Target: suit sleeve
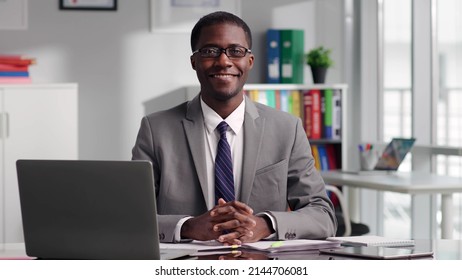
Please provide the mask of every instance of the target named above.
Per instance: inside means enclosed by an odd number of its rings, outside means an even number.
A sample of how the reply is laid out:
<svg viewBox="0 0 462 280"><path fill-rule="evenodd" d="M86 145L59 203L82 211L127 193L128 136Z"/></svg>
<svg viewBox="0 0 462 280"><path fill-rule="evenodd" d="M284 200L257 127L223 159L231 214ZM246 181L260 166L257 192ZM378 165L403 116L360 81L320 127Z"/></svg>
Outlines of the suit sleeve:
<svg viewBox="0 0 462 280"><path fill-rule="evenodd" d="M155 145L154 136L152 132L151 126L147 117L143 117L135 144L132 150L132 160L147 160L152 162L154 174L156 200L161 199L159 196L160 180L160 164L155 153ZM181 219L188 216L183 215L157 215L159 234L159 238L160 242L175 242L175 228Z"/></svg>
<svg viewBox="0 0 462 280"><path fill-rule="evenodd" d="M287 184L287 200L291 211L269 211L276 221L276 226L277 238L281 240L288 239L297 239L301 238L312 239L323 239L335 235L337 227L337 223L332 203L327 195L323 179L315 167L313 158L308 140L302 126L300 119L297 120L294 140L289 162Z"/></svg>

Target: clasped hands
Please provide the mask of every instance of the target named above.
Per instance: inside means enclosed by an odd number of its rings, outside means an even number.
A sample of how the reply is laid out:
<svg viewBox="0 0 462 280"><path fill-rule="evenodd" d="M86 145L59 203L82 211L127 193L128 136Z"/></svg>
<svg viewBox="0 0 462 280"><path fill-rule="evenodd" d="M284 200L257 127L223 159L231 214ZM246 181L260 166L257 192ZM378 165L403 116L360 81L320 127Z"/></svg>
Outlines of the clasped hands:
<svg viewBox="0 0 462 280"><path fill-rule="evenodd" d="M270 235L271 231L269 226L264 218L253 215L253 209L244 203L237 201L226 202L222 199L218 199L218 204L212 209L199 216L190 219L185 222L181 230L181 234L182 238L198 240L216 240L226 245L239 245L248 242L256 242Z"/></svg>

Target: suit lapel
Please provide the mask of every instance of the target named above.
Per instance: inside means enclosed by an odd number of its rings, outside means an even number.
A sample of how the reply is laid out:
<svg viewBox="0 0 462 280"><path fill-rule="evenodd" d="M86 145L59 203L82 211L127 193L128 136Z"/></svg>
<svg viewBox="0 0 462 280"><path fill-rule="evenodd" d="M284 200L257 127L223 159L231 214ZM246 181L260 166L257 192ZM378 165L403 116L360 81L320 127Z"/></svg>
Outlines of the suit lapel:
<svg viewBox="0 0 462 280"><path fill-rule="evenodd" d="M265 119L259 116L256 106L253 103L249 98L246 97L246 105L244 121L244 148L241 191L240 200L247 204L249 200L255 176L256 168L256 164L258 159L260 148L262 144Z"/></svg>
<svg viewBox="0 0 462 280"><path fill-rule="evenodd" d="M244 150L241 188L240 201L248 203L253 185L257 166L256 165L261 145L262 145L265 119L259 116L257 108L249 98L246 97L246 104L244 122ZM204 122L202 112L200 106L200 95L198 95L188 104L188 108L186 113L186 117L183 121L183 125L191 154L204 197L207 202L208 191L205 153L204 130Z"/></svg>
<svg viewBox="0 0 462 280"><path fill-rule="evenodd" d="M207 180L206 161L205 156L204 127L204 123L203 116L200 105L200 95L198 95L189 103L187 108L186 117L183 121L183 125L188 143L189 147L193 160L195 169L201 186L205 201L207 201L208 191Z"/></svg>

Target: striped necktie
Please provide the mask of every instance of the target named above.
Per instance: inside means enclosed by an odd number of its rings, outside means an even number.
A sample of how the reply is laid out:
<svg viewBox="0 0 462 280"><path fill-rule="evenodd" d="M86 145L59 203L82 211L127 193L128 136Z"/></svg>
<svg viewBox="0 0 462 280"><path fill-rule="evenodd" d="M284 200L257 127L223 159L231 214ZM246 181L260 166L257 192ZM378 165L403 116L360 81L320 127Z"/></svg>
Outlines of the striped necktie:
<svg viewBox="0 0 462 280"><path fill-rule="evenodd" d="M233 171L233 164L231 154L231 150L228 142L226 136L226 132L229 125L223 120L217 127L220 134L220 139L217 146L217 153L215 161L215 203L217 204L218 199L223 198L226 202L235 200L234 184Z"/></svg>

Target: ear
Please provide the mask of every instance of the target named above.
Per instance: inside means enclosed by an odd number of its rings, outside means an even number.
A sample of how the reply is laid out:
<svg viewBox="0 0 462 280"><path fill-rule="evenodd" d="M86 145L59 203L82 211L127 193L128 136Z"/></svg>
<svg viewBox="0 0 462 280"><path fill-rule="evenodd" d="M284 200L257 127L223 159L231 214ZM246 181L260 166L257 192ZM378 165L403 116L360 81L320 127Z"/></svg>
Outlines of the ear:
<svg viewBox="0 0 462 280"><path fill-rule="evenodd" d="M191 54L190 59L191 65L194 70L196 70L195 63L196 65L196 62L193 54L192 56Z"/></svg>
<svg viewBox="0 0 462 280"><path fill-rule="evenodd" d="M249 69L252 69L254 64L254 60L255 58L253 54L250 54L248 57Z"/></svg>

